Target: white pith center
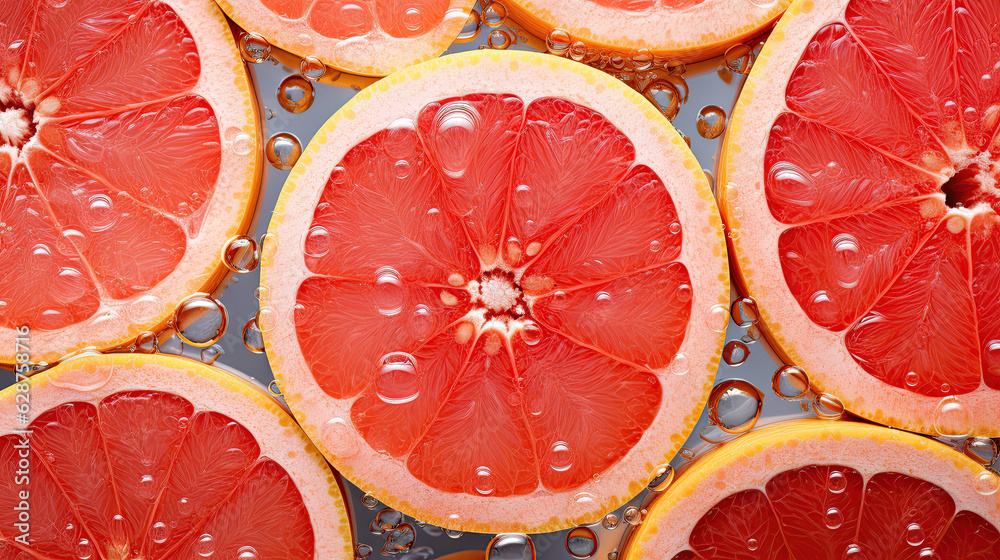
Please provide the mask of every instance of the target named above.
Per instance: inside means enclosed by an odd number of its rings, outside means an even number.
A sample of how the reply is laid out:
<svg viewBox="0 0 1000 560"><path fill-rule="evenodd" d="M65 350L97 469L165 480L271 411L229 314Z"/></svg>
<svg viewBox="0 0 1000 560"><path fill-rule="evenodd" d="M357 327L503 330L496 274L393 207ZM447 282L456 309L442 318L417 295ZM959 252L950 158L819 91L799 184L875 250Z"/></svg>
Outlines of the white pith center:
<svg viewBox="0 0 1000 560"><path fill-rule="evenodd" d="M30 127L29 116L26 110L22 108L10 108L0 111L0 140L3 144L12 145L16 147L22 145L26 141L30 131Z"/></svg>
<svg viewBox="0 0 1000 560"><path fill-rule="evenodd" d="M495 312L501 312L511 309L517 301L519 292L512 282L506 279L498 277L491 277L483 280L479 287L480 294L479 298L483 306Z"/></svg>

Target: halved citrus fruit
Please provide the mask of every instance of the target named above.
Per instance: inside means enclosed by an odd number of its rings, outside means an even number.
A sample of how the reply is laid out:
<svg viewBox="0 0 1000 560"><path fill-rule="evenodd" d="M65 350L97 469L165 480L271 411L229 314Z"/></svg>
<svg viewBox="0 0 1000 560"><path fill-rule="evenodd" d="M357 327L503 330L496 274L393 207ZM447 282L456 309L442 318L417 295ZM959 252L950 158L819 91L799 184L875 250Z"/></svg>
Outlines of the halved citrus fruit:
<svg viewBox="0 0 1000 560"><path fill-rule="evenodd" d="M216 0L228 16L243 29L261 35L272 45L301 57L316 57L323 63L343 71L364 76L383 76L400 69L438 56L450 46L467 22L475 0Z"/></svg>
<svg viewBox="0 0 1000 560"><path fill-rule="evenodd" d="M902 560L995 560L1000 557L1000 505L997 475L951 448L921 436L868 424L806 420L775 424L736 439L696 461L650 506L647 518L631 537L624 558L629 560L649 558L681 560L740 559Z"/></svg>
<svg viewBox="0 0 1000 560"><path fill-rule="evenodd" d="M759 58L738 102L726 142L720 178L720 198L743 287L754 297L771 340L786 359L806 369L816 387L840 398L851 411L878 422L920 432L948 435L1000 435L1000 211L997 122L1000 115L1000 9L990 0L933 1L805 0L792 5Z"/></svg>
<svg viewBox="0 0 1000 560"><path fill-rule="evenodd" d="M8 412L0 425L0 558L60 558L116 560L131 558L227 558L243 560L353 558L351 528L337 479L285 409L261 388L234 375L191 360L160 355L96 354L73 359L0 392L0 401Z"/></svg>
<svg viewBox="0 0 1000 560"><path fill-rule="evenodd" d="M556 29L549 43L564 51L571 46L567 41L578 41L593 49L638 55L636 64L643 70L647 69L655 57L664 59L671 64L696 62L724 54L729 47L760 35L780 17L791 0L743 0L736 2L728 0L510 0L504 2L511 17L536 36L545 38Z"/></svg>
<svg viewBox="0 0 1000 560"><path fill-rule="evenodd" d="M265 256L261 286L266 350L286 400L310 436L344 475L384 502L419 519L453 529L483 531L544 531L595 519L639 493L651 472L675 454L699 417L718 365L728 302L728 271L721 225L706 177L689 150L662 115L638 94L603 73L564 59L534 53L480 51L442 58L398 73L360 93L317 132L284 186L269 229L277 253Z"/></svg>
<svg viewBox="0 0 1000 560"><path fill-rule="evenodd" d="M16 327L31 328L31 360L53 362L70 351L89 346L111 348L163 323L177 302L192 292L213 290L225 272L220 251L228 239L245 229L253 219L261 170L255 102L244 66L221 11L209 0L155 2L146 0L42 1L2 0L0 10L0 160L0 362L13 363Z"/></svg>

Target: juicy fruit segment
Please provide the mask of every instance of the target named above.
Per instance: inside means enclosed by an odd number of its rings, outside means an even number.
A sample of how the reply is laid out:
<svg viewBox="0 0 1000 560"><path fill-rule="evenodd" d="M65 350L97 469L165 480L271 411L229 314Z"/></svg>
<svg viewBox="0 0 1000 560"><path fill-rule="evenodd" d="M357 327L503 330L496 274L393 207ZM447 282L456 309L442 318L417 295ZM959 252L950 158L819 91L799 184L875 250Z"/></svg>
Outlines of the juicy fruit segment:
<svg viewBox="0 0 1000 560"><path fill-rule="evenodd" d="M220 171L221 147L218 122L212 107L201 95L191 93L201 73L201 60L194 38L176 12L166 4L129 0L101 2L39 3L13 1L0 4L6 22L0 40L10 47L0 59L0 205L0 221L5 229L0 247L0 273L6 279L0 286L0 325L54 330L79 323L93 316L102 300L123 300L150 289L169 275L183 258L189 239L196 236ZM29 291L18 280L26 269L38 280Z"/></svg>
<svg viewBox="0 0 1000 560"><path fill-rule="evenodd" d="M196 410L188 400L170 393L139 390L113 393L96 404L70 401L41 413L31 425L30 458L31 466L32 527L30 545L15 544L9 531L17 521L18 487L15 483L20 437L12 434L0 438L0 467L6 475L0 500L3 504L4 539L9 546L52 557L99 556L105 558L186 558L216 554L234 558L247 553L262 558L313 558L312 526L300 493L282 467L261 453L254 436L241 425L220 413Z"/></svg>
<svg viewBox="0 0 1000 560"><path fill-rule="evenodd" d="M771 128L765 159L765 195L773 217L788 226L779 237L779 258L787 286L807 316L820 327L845 333L846 349L862 369L886 383L927 396L961 395L981 388L1000 389L996 374L1000 356L996 316L995 224L1000 205L996 192L1000 87L992 76L1000 59L994 35L1000 27L1000 8L980 0L957 2L905 0L891 5L873 0L851 0L843 21L828 24L816 32L791 74L785 92L786 111L779 115Z"/></svg>
<svg viewBox="0 0 1000 560"><path fill-rule="evenodd" d="M350 420L369 446L400 461L413 476L435 489L481 496L526 495L542 488L556 492L571 491L612 467L634 447L653 421L663 396L657 373L666 369L683 341L691 311L690 276L679 258L682 234L673 202L660 178L647 166L636 163L633 144L600 113L560 98L542 98L526 103L512 94L475 94L428 103L414 120L401 119L353 147L334 168L321 195L303 246L309 277L298 288L294 318L301 353L320 387L334 399L351 399Z"/></svg>
<svg viewBox="0 0 1000 560"><path fill-rule="evenodd" d="M894 559L913 558L970 559L983 560L995 558L1000 542L1000 532L989 522L971 511L958 511L950 495L940 487L915 477L895 472L879 472L865 479L856 469L835 465L815 464L778 473L768 481L764 489L745 490L729 496L715 505L694 525L689 540L690 549L671 554L675 560L701 559L812 558L836 560L853 557Z"/></svg>

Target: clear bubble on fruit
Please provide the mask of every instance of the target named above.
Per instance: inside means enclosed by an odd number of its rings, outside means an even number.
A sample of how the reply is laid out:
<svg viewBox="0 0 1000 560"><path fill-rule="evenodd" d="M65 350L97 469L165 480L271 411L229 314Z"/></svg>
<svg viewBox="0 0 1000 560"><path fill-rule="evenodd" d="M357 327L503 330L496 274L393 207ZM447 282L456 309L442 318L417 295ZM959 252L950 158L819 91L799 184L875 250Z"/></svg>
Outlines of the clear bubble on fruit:
<svg viewBox="0 0 1000 560"><path fill-rule="evenodd" d="M207 558L213 555L215 551L215 542L214 538L211 534L205 533L199 537L195 543L195 551L200 557Z"/></svg>
<svg viewBox="0 0 1000 560"><path fill-rule="evenodd" d="M301 144L296 136L290 133L284 132L280 132L271 136L265 146L265 156L272 167L281 170L290 170L298 160L302 152Z"/></svg>
<svg viewBox="0 0 1000 560"><path fill-rule="evenodd" d="M261 556L254 547L250 546L242 546L237 551L236 560L262 560Z"/></svg>
<svg viewBox="0 0 1000 560"><path fill-rule="evenodd" d="M965 442L963 448L965 454L978 463L985 465L992 463L997 458L998 450L997 444L994 440L984 437L970 437Z"/></svg>
<svg viewBox="0 0 1000 560"><path fill-rule="evenodd" d="M232 238L228 241L223 249L223 261L226 267L234 272L241 273L247 273L253 270L258 266L260 256L257 247L256 241L252 238L247 236L240 235Z"/></svg>
<svg viewBox="0 0 1000 560"><path fill-rule="evenodd" d="M464 533L461 531L449 529L446 529L444 532L446 536L453 539L457 539L462 537Z"/></svg>
<svg viewBox="0 0 1000 560"><path fill-rule="evenodd" d="M378 500L372 493L367 493L362 496L362 504L368 509L374 509L378 504Z"/></svg>
<svg viewBox="0 0 1000 560"><path fill-rule="evenodd" d="M974 423L972 409L966 405L956 396L945 396L938 404L933 414L933 424L936 434L947 437L962 437L967 436L971 433Z"/></svg>
<svg viewBox="0 0 1000 560"><path fill-rule="evenodd" d="M300 62L299 69L302 76L308 80L312 81L316 81L323 77L327 69L326 65L318 57L312 56L306 56Z"/></svg>
<svg viewBox="0 0 1000 560"><path fill-rule="evenodd" d="M310 108L315 98L315 88L312 82L299 75L289 75L278 85L277 96L278 104L287 111L293 113L300 113L305 111Z"/></svg>
<svg viewBox="0 0 1000 560"><path fill-rule="evenodd" d="M465 24L454 41L457 43L464 43L472 41L477 37L481 27L481 17L479 12L475 10L471 10Z"/></svg>
<svg viewBox="0 0 1000 560"><path fill-rule="evenodd" d="M244 60L251 63L261 63L265 61L270 57L271 51L271 46L267 40L261 35L256 33L245 33L240 37L239 48L240 52Z"/></svg>
<svg viewBox="0 0 1000 560"><path fill-rule="evenodd" d="M308 257L319 258L327 255L332 244L332 237L329 231L326 227L319 225L313 225L306 234L304 241L303 254Z"/></svg>
<svg viewBox="0 0 1000 560"><path fill-rule="evenodd" d="M746 543L748 551L756 551L759 546L759 542L754 538L749 538Z"/></svg>
<svg viewBox="0 0 1000 560"><path fill-rule="evenodd" d="M487 39L487 43L490 48L498 50L504 50L510 47L512 43L512 39L509 33L503 30L498 29L494 29L489 35Z"/></svg>
<svg viewBox="0 0 1000 560"><path fill-rule="evenodd" d="M639 508L634 506L629 506L624 510L623 515L623 520L631 526L637 526L641 524L642 520L642 514Z"/></svg>
<svg viewBox="0 0 1000 560"><path fill-rule="evenodd" d="M708 401L710 421L727 433L736 434L747 432L754 427L760 416L763 404L763 393L753 385L746 381L735 379L724 381L713 388Z"/></svg>
<svg viewBox="0 0 1000 560"><path fill-rule="evenodd" d="M206 347L216 343L225 333L228 323L228 315L224 306L208 294L198 293L184 299L175 308L172 320L173 327L178 337L185 343L198 347Z"/></svg>
<svg viewBox="0 0 1000 560"><path fill-rule="evenodd" d="M431 142L435 147L440 159L439 163L447 176L453 178L462 177L468 168L475 153L476 139L480 128L481 118L477 109L470 103L463 101L451 101L441 106L434 118L431 127ZM469 212L473 209L472 201L462 200L461 206Z"/></svg>
<svg viewBox="0 0 1000 560"><path fill-rule="evenodd" d="M668 464L664 464L654 469L650 476L647 487L650 491L657 492L663 491L673 482L674 474L674 470L672 466Z"/></svg>
<svg viewBox="0 0 1000 560"><path fill-rule="evenodd" d="M244 326L242 330L242 340L245 348L254 353L263 353L265 349L263 334L256 324L255 318L251 318Z"/></svg>
<svg viewBox="0 0 1000 560"><path fill-rule="evenodd" d="M598 545L597 535L588 527L579 526L572 529L567 534L565 540L566 550L575 558L581 559L590 558L597 551Z"/></svg>
<svg viewBox="0 0 1000 560"><path fill-rule="evenodd" d="M269 332L277 326L277 313L273 308L265 306L260 308L255 315L254 320L259 330L264 333Z"/></svg>
<svg viewBox="0 0 1000 560"><path fill-rule="evenodd" d="M104 194L90 196L88 208L84 216L84 221L88 229L92 232L99 232L106 231L114 225L118 217L111 198Z"/></svg>
<svg viewBox="0 0 1000 560"><path fill-rule="evenodd" d="M758 319L758 314L755 300L749 297L741 297L735 300L731 307L731 316L734 322L740 327L745 328L754 324Z"/></svg>
<svg viewBox="0 0 1000 560"><path fill-rule="evenodd" d="M837 529L841 527L844 521L843 515L839 509L835 507L831 507L827 509L825 517L825 524L828 529Z"/></svg>
<svg viewBox="0 0 1000 560"><path fill-rule="evenodd" d="M409 354L402 352L393 352L383 356L379 362L378 369L375 380L375 391L379 399L388 404L405 404L418 398L421 378L416 358Z"/></svg>
<svg viewBox="0 0 1000 560"><path fill-rule="evenodd" d="M847 480L845 475L840 471L836 470L832 470L828 478L828 487L831 493L839 494L845 490L847 485Z"/></svg>
<svg viewBox="0 0 1000 560"><path fill-rule="evenodd" d="M653 56L648 48L640 48L632 55L631 59L632 65L634 70L642 72L649 70L652 66L654 60Z"/></svg>
<svg viewBox="0 0 1000 560"><path fill-rule="evenodd" d="M507 15L507 11L504 5L496 1L490 1L486 6L482 14L482 20L487 26L495 28L503 25L506 21Z"/></svg>
<svg viewBox="0 0 1000 560"><path fill-rule="evenodd" d="M521 333L521 337L525 344L533 346L539 343L542 337L542 330L535 322L531 322L523 326Z"/></svg>
<svg viewBox="0 0 1000 560"><path fill-rule="evenodd" d="M484 495L489 495L496 489L496 480L491 470L485 466L480 466L475 471L473 475L473 485L477 493Z"/></svg>
<svg viewBox="0 0 1000 560"><path fill-rule="evenodd" d="M906 530L905 537L908 544L912 546L918 546L923 544L925 538L923 530L918 523L910 523Z"/></svg>
<svg viewBox="0 0 1000 560"><path fill-rule="evenodd" d="M576 41L571 44L568 52L571 59L577 61L581 61L586 57L588 50L586 44L581 41Z"/></svg>
<svg viewBox="0 0 1000 560"><path fill-rule="evenodd" d="M334 417L322 425L320 429L321 442L331 454L337 457L347 458L355 455L359 450L357 437L355 429L348 422L342 418Z"/></svg>
<svg viewBox="0 0 1000 560"><path fill-rule="evenodd" d="M616 529L619 525L619 520L618 516L614 513L608 513L602 520L602 527L607 530L612 530Z"/></svg>
<svg viewBox="0 0 1000 560"><path fill-rule="evenodd" d="M374 298L376 307L381 314L387 316L392 316L401 312L406 299L406 290L399 274L393 267L385 266L378 269L375 274Z"/></svg>
<svg viewBox="0 0 1000 560"><path fill-rule="evenodd" d="M276 233L269 232L262 235L261 236L258 242L259 252L260 250L261 259L270 259L275 256L278 246L278 239Z"/></svg>
<svg viewBox="0 0 1000 560"><path fill-rule="evenodd" d="M536 554L534 543L528 535L516 533L502 533L495 536L488 544L486 556L488 560L535 560Z"/></svg>
<svg viewBox="0 0 1000 560"><path fill-rule="evenodd" d="M82 538L77 543L75 552L79 560L89 560L93 555L94 550L92 545L88 539Z"/></svg>
<svg viewBox="0 0 1000 560"><path fill-rule="evenodd" d="M158 339L155 333L147 331L139 333L134 342L135 352L145 354L150 354L155 353L158 349Z"/></svg>
<svg viewBox="0 0 1000 560"><path fill-rule="evenodd" d="M567 470L573 465L573 453L569 445L563 441L557 441L550 446L548 459L549 465L551 469L558 472L562 472Z"/></svg>
<svg viewBox="0 0 1000 560"><path fill-rule="evenodd" d="M992 470L985 470L976 475L974 483L974 488L977 493L985 496L989 496L997 493L1000 488L1000 475Z"/></svg>
<svg viewBox="0 0 1000 560"><path fill-rule="evenodd" d="M842 401L837 397L828 393L817 394L814 400L814 412L820 418L826 420L840 420L844 415L845 411L845 407Z"/></svg>
<svg viewBox="0 0 1000 560"><path fill-rule="evenodd" d="M545 37L547 51L553 55L561 56L567 53L572 43L572 38L566 30L558 28L554 28Z"/></svg>
<svg viewBox="0 0 1000 560"><path fill-rule="evenodd" d="M914 371L909 371L904 376L904 380L905 384L909 387L914 387L918 384L919 380L919 375Z"/></svg>
<svg viewBox="0 0 1000 560"><path fill-rule="evenodd" d="M802 398L809 390L809 380L807 375L804 370L796 366L788 365L783 365L776 370L772 377L772 389L776 396L786 400L796 400Z"/></svg>
<svg viewBox="0 0 1000 560"><path fill-rule="evenodd" d="M714 105L709 105L702 108L696 119L696 129L701 136L707 139L715 139L722 135L725 130L726 124L726 112L721 108Z"/></svg>
<svg viewBox="0 0 1000 560"><path fill-rule="evenodd" d="M165 523L161 521L161 522L154 523L150 529L149 536L154 543L160 544L165 543L169 535L169 529Z"/></svg>
<svg viewBox="0 0 1000 560"><path fill-rule="evenodd" d="M722 355L727 364L734 367L743 364L749 355L750 351L746 344L738 340L730 340L725 344Z"/></svg>
<svg viewBox="0 0 1000 560"><path fill-rule="evenodd" d="M730 311L727 306L718 304L711 307L706 314L705 319L706 326L712 331L720 333L725 332L728 326Z"/></svg>

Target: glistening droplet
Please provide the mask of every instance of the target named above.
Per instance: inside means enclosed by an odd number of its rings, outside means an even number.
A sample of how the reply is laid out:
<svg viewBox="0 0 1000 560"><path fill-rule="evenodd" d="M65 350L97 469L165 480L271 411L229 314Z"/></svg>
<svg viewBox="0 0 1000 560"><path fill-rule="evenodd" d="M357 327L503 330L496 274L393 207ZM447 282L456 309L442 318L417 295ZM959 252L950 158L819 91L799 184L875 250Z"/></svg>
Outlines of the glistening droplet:
<svg viewBox="0 0 1000 560"><path fill-rule="evenodd" d="M807 375L804 370L796 366L785 365L778 368L774 373L772 377L772 390L778 397L788 400L796 400L802 398L809 391L809 380Z"/></svg>
<svg viewBox="0 0 1000 560"><path fill-rule="evenodd" d="M301 155L302 151L301 145L298 139L295 135L285 132L280 132L271 136L265 147L265 155L269 163L275 168L281 170L291 170Z"/></svg>
<svg viewBox="0 0 1000 560"><path fill-rule="evenodd" d="M528 535L516 533L503 533L497 535L488 543L486 556L488 560L535 560L536 556L535 546L531 539Z"/></svg>
<svg viewBox="0 0 1000 560"><path fill-rule="evenodd" d="M283 80L279 85L277 92L277 100L279 105L288 112L295 113L300 113L306 111L312 104L315 98L315 88L312 82L299 75L290 75Z"/></svg>
<svg viewBox="0 0 1000 560"><path fill-rule="evenodd" d="M590 528L581 526L571 529L567 534L565 540L566 550L575 558L581 559L590 558L597 551L598 545L598 539L596 534Z"/></svg>
<svg viewBox="0 0 1000 560"><path fill-rule="evenodd" d="M228 316L224 306L208 294L198 293L183 299L175 308L172 320L174 329L179 338L185 343L198 347L207 347L218 342L225 332L228 324Z"/></svg>
<svg viewBox="0 0 1000 560"><path fill-rule="evenodd" d="M746 381L736 379L724 381L713 388L708 401L710 420L724 431L733 434L737 434L746 432L753 428L760 416L763 404L763 394L754 386Z"/></svg>

